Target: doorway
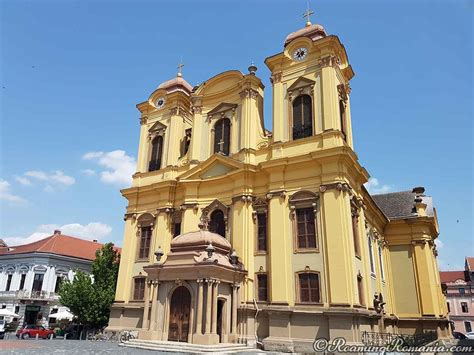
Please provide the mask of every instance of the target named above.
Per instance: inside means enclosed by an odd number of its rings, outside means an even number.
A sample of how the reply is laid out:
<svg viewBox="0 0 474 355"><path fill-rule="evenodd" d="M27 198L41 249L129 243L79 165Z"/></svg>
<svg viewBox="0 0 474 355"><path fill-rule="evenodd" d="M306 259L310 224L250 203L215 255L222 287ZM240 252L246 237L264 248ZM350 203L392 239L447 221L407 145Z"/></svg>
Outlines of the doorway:
<svg viewBox="0 0 474 355"><path fill-rule="evenodd" d="M36 325L38 317L41 307L39 306L33 306L27 305L26 307L24 321L29 325Z"/></svg>
<svg viewBox="0 0 474 355"><path fill-rule="evenodd" d="M191 297L190 293L186 287L180 285L173 293L171 300L169 322L168 341L188 342L189 325L191 302Z"/></svg>
<svg viewBox="0 0 474 355"><path fill-rule="evenodd" d="M223 317L224 312L225 300L219 299L217 305L217 333L219 337L219 342L222 343L223 341Z"/></svg>

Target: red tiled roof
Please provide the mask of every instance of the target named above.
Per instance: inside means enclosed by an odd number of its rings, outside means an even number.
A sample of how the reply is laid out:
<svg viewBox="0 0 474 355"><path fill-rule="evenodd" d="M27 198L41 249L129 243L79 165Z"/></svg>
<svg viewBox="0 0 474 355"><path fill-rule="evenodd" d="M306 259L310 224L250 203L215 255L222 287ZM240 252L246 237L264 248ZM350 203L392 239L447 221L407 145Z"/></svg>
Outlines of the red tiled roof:
<svg viewBox="0 0 474 355"><path fill-rule="evenodd" d="M454 282L460 279L463 280L465 280L465 275L464 271L441 271L440 274L440 279L441 283L447 283Z"/></svg>
<svg viewBox="0 0 474 355"><path fill-rule="evenodd" d="M27 253L49 253L66 256L89 260L95 260L95 252L103 246L103 244L93 241L86 240L70 236L59 234L55 234L53 235L32 243L28 244L10 247L0 247L0 255L24 254ZM115 247L116 250L120 252L120 248Z"/></svg>
<svg viewBox="0 0 474 355"><path fill-rule="evenodd" d="M466 261L468 268L470 271L474 271L474 257L466 257Z"/></svg>

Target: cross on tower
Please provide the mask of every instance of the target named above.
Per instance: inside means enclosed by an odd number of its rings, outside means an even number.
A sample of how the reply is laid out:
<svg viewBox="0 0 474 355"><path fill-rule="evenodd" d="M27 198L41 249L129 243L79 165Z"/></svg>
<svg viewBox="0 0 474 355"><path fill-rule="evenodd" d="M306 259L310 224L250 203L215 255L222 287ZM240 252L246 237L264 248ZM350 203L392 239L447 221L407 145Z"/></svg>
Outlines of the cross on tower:
<svg viewBox="0 0 474 355"><path fill-rule="evenodd" d="M307 9L303 16L305 19L306 17L306 26L310 26L311 25L311 21L310 16L314 14L314 13L309 7L309 0L307 3Z"/></svg>
<svg viewBox="0 0 474 355"><path fill-rule="evenodd" d="M183 65L182 61L181 59L177 67L178 71L177 76L180 77L182 76L182 68L184 67L184 63Z"/></svg>

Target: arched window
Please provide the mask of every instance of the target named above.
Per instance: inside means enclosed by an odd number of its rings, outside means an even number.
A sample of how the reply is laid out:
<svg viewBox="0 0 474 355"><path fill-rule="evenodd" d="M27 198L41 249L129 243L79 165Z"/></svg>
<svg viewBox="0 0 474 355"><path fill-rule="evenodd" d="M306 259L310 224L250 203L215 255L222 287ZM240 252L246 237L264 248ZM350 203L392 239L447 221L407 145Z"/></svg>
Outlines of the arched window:
<svg viewBox="0 0 474 355"><path fill-rule="evenodd" d="M307 137L312 136L313 132L312 121L312 98L308 95L299 95L293 102L293 140L299 139Z"/></svg>
<svg viewBox="0 0 474 355"><path fill-rule="evenodd" d="M152 150L149 165L149 171L153 171L158 170L161 168L161 164L163 147L163 138L161 135L156 137L152 140Z"/></svg>
<svg viewBox="0 0 474 355"><path fill-rule="evenodd" d="M224 237L225 237L225 223L224 214L221 210L217 209L217 210L213 211L210 217L209 227L209 231L216 233Z"/></svg>
<svg viewBox="0 0 474 355"><path fill-rule="evenodd" d="M214 153L220 153L225 155L229 155L230 141L230 121L228 118L224 118L218 121L217 121L214 127Z"/></svg>

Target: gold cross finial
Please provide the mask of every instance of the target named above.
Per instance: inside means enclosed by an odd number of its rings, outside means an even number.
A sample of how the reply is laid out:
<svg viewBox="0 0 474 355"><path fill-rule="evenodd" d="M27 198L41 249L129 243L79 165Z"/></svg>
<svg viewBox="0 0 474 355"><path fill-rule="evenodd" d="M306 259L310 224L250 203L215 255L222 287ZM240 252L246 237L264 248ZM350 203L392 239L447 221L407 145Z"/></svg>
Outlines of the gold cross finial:
<svg viewBox="0 0 474 355"><path fill-rule="evenodd" d="M307 9L303 16L305 19L306 17L306 26L311 26L311 21L310 16L314 14L314 13L311 9L310 11L309 2L308 0L307 5Z"/></svg>
<svg viewBox="0 0 474 355"><path fill-rule="evenodd" d="M182 59L181 59L177 67L178 71L177 75L178 77L182 77L182 69L184 66L183 62L182 64Z"/></svg>

